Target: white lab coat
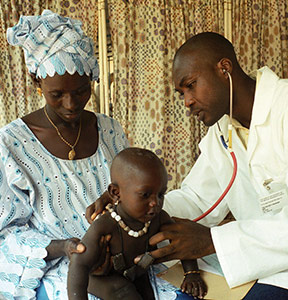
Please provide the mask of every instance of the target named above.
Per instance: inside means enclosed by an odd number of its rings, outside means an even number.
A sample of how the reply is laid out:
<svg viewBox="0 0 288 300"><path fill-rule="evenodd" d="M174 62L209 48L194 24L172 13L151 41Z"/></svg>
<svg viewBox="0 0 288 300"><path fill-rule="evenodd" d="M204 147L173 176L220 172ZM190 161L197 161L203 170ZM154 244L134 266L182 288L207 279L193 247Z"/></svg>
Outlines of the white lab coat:
<svg viewBox="0 0 288 300"><path fill-rule="evenodd" d="M233 147L238 163L238 172L233 186L219 206L209 215L199 222L212 228L211 230L214 246L225 277L231 288L256 279L260 282L288 288L288 201L284 196L282 208L264 214L260 205L260 199L279 191L287 191L288 179L288 80L279 79L269 68L265 67L257 71L262 73L257 85L247 148L247 151L233 128ZM181 188L168 193L164 205L164 209L173 216L194 219L211 207L225 189L231 177L233 170L233 164L229 153L223 146L219 138L220 133L216 123L214 126L210 127L207 134L200 143L201 154L188 175L183 182ZM237 221L220 226L215 226L223 220L230 210ZM219 122L222 131L227 138L228 116L224 116ZM269 190L262 184L270 179Z"/></svg>

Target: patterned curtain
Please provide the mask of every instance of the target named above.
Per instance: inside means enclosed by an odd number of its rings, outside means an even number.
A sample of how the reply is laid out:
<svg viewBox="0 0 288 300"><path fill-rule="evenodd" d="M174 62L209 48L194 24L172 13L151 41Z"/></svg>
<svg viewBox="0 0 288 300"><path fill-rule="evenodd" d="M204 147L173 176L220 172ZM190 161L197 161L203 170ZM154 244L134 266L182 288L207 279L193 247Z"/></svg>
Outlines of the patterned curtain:
<svg viewBox="0 0 288 300"><path fill-rule="evenodd" d="M279 77L288 77L288 0L234 0L232 6L233 43L238 56L240 64L246 72L250 72L265 65L271 68Z"/></svg>
<svg viewBox="0 0 288 300"><path fill-rule="evenodd" d="M45 9L49 9L64 16L67 16L79 19L83 22L83 29L95 42L97 39L97 18L98 14L97 9L97 2L94 0L52 0L54 1L46 0L15 0L13 1L0 1L0 127L4 125L18 117L21 117L43 106L45 101L36 93L36 89L25 67L23 51L20 47L16 47L8 46L6 38L6 30L17 23L20 15L38 15ZM96 104L93 97L88 105L90 109L95 110Z"/></svg>
<svg viewBox="0 0 288 300"><path fill-rule="evenodd" d="M176 49L191 35L204 31L214 31L222 34L226 33L234 45L241 66L248 72L267 65L282 77L288 77L288 0L138 0L107 0L114 56L113 116L120 121L129 138L132 145L148 148L157 153L166 166L169 176L169 189L178 187L196 160L199 153L197 145L207 129L196 121L184 107L183 99L174 93L174 87L172 81L172 62ZM11 1L0 1L0 126L37 109L44 104L37 94L30 78L27 74L21 49L6 45L6 29L17 22L20 14L29 15L41 13L43 9L48 8L62 15L82 19L84 31L97 43L98 4L96 0L15 0ZM97 104L94 96L88 106L89 109L96 111Z"/></svg>
<svg viewBox="0 0 288 300"><path fill-rule="evenodd" d="M224 34L223 11L223 1L196 1L138 0L130 1L108 0L108 6L110 26L114 57L115 86L114 91L114 115L121 123L132 145L147 148L155 152L162 160L167 169L169 176L169 189L177 188L194 163L198 155L198 144L206 129L195 120L184 106L184 101L175 93L172 78L172 61L176 50L190 35L203 31L214 31Z"/></svg>

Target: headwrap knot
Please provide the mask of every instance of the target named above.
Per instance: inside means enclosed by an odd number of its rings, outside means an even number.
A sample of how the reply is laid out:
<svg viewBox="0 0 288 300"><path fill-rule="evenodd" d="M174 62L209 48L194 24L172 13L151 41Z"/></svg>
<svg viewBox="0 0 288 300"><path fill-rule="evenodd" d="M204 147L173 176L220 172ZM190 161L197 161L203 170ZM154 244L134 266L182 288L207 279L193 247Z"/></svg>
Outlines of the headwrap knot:
<svg viewBox="0 0 288 300"><path fill-rule="evenodd" d="M91 39L84 34L81 28L82 24L81 21L61 16L49 10L44 10L40 16L21 16L18 23L13 27L7 29L7 40L11 45L23 47L24 52L25 62L29 72L35 74L37 77L44 78L48 75L51 77L57 73L62 76L66 71L72 75L77 71L80 75L86 74L93 80L97 80L99 75L99 70L97 60L94 55L93 44Z"/></svg>

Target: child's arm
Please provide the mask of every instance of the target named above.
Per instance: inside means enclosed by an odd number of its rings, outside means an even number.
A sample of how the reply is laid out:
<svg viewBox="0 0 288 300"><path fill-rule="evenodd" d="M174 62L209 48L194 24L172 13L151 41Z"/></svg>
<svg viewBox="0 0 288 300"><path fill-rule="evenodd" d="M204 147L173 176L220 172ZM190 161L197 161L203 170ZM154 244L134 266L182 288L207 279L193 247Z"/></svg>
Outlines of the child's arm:
<svg viewBox="0 0 288 300"><path fill-rule="evenodd" d="M201 299L205 298L204 297L207 293L207 288L205 283L201 277L197 262L197 260L182 260L181 262L183 267L184 273L184 278L181 287L182 292L185 292Z"/></svg>
<svg viewBox="0 0 288 300"><path fill-rule="evenodd" d="M205 296L207 292L207 288L205 283L201 277L197 262L197 260L182 260L181 262L183 267L184 273L184 279L181 285L181 289L182 291L197 297L198 296L201 300ZM163 210L162 210L160 214L160 225L168 224L174 222L172 218Z"/></svg>
<svg viewBox="0 0 288 300"><path fill-rule="evenodd" d="M71 255L69 267L67 288L69 300L88 300L87 291L89 278L89 274L93 267L97 264L99 260L104 246L106 248L103 242L103 236L108 234L110 225L108 215L103 215L98 219L93 222L86 233L81 241L85 245L86 249L85 253L79 254L75 253Z"/></svg>

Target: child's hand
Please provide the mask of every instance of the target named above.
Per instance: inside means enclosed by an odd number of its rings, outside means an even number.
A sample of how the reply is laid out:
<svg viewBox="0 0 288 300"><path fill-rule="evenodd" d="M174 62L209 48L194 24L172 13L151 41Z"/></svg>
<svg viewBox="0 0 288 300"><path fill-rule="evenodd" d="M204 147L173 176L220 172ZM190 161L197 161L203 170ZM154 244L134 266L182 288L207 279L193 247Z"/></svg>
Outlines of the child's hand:
<svg viewBox="0 0 288 300"><path fill-rule="evenodd" d="M203 299L204 297L207 293L207 288L205 283L201 277L200 274L194 273L193 273L185 276L183 281L181 285L181 291L191 295L198 298Z"/></svg>

